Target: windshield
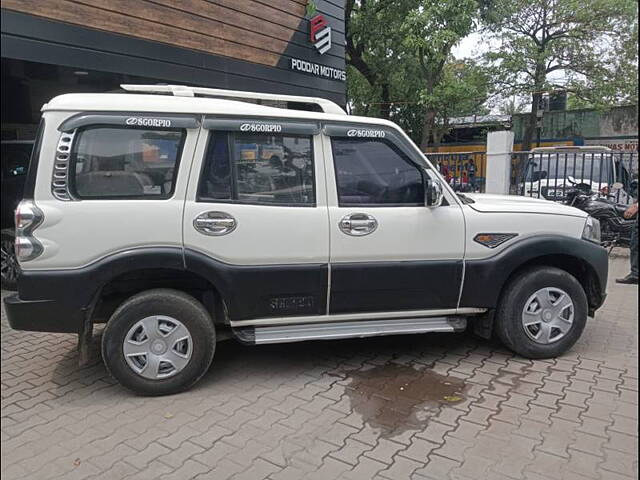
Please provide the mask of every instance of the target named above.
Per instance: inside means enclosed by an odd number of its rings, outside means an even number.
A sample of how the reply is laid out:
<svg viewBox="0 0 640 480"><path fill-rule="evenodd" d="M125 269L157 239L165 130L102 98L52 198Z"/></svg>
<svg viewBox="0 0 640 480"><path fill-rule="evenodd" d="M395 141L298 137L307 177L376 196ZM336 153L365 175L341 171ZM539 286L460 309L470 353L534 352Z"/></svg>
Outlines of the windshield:
<svg viewBox="0 0 640 480"><path fill-rule="evenodd" d="M601 183L609 183L613 182L611 155L587 153L555 153L553 154L536 154L529 158L525 181L537 181L543 179L551 180L560 179L565 179L572 176L576 181L589 180Z"/></svg>

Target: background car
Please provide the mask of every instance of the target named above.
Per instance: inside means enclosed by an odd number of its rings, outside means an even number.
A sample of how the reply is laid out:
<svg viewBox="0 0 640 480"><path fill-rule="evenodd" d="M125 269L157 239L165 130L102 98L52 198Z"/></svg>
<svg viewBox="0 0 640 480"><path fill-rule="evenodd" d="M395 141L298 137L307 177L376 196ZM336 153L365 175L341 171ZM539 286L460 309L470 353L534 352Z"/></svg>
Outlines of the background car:
<svg viewBox="0 0 640 480"><path fill-rule="evenodd" d="M625 188L618 190L616 201L620 203L628 203L630 197L627 193L630 175L626 167L619 162L619 158L608 147L592 146L562 146L558 147L541 147L532 149L525 168L523 180L520 186L521 193L527 196L556 201L566 201L566 192L576 185L583 185L596 193L608 193L613 183L621 182Z"/></svg>
<svg viewBox="0 0 640 480"><path fill-rule="evenodd" d="M15 290L18 270L18 264L15 257L14 244L15 235L14 228L14 210L22 198L30 157L34 142L33 140L8 140L1 142L1 246L1 266L2 288L6 289Z"/></svg>

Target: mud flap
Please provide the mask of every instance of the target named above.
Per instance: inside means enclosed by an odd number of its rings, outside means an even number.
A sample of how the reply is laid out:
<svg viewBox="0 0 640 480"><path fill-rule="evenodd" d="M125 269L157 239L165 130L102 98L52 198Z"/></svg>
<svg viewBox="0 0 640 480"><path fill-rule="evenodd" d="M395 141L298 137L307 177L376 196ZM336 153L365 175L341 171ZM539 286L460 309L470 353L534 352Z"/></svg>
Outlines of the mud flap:
<svg viewBox="0 0 640 480"><path fill-rule="evenodd" d="M91 307L86 310L83 322L80 330L78 334L78 340L77 349L79 354L78 361L78 366L83 367L88 365L91 357L91 349L93 337L93 314L95 307L95 301Z"/></svg>
<svg viewBox="0 0 640 480"><path fill-rule="evenodd" d="M475 317L473 321L473 330L474 334L486 340L490 340L492 336L493 326L495 314L495 309L491 309L483 315Z"/></svg>

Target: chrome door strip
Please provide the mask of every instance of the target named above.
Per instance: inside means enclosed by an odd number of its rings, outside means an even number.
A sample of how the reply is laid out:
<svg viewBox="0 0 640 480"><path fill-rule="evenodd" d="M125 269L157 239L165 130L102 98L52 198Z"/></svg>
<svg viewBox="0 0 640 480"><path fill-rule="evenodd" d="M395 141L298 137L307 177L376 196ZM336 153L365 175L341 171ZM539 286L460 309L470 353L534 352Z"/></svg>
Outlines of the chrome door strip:
<svg viewBox="0 0 640 480"><path fill-rule="evenodd" d="M401 311L383 312L374 312L350 314L319 315L315 316L302 316L280 317L251 319L247 320L229 321L230 327L260 326L298 324L323 323L330 322L343 322L359 320L403 319L436 317L462 315L470 315L483 313L488 310L485 308L476 308L467 307L463 308Z"/></svg>

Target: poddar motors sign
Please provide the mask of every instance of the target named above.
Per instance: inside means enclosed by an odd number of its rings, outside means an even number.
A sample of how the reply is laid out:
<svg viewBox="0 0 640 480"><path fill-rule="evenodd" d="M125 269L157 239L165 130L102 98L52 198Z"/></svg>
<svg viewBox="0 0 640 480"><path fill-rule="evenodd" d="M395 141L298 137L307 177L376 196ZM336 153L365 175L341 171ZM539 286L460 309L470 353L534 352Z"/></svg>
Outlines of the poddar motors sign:
<svg viewBox="0 0 640 480"><path fill-rule="evenodd" d="M324 15L318 14L312 17L309 21L310 29L310 41L321 56L330 50L332 45L332 31L330 26ZM290 64L291 69L334 80L346 81L346 71L339 69L296 58L292 58Z"/></svg>

